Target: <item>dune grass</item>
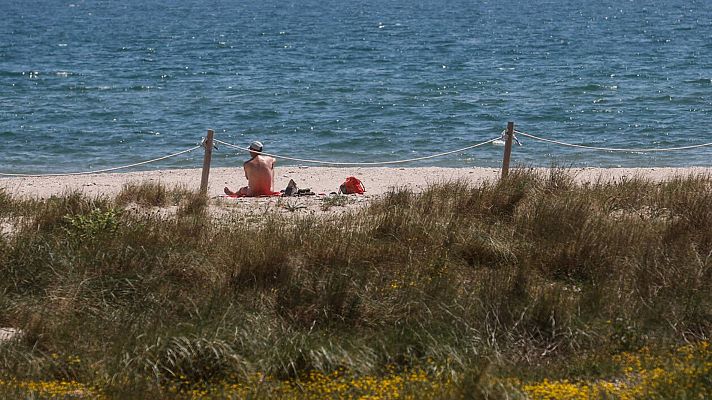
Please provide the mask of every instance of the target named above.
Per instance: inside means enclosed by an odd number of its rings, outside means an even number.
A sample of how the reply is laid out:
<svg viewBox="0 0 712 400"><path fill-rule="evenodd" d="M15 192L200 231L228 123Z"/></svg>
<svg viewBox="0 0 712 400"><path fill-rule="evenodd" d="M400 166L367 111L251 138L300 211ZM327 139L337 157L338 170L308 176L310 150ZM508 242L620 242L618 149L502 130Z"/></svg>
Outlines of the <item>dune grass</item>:
<svg viewBox="0 0 712 400"><path fill-rule="evenodd" d="M620 356L644 352L651 359L691 343L695 361L709 369L709 346L712 321L712 179L707 176L689 176L658 183L636 178L610 183L577 184L564 170L553 169L547 173L517 170L508 179L475 187L461 181L433 185L420 194L397 188L363 208L327 218L265 212L259 224L243 224L246 217L235 212L227 222L210 219L205 197L187 192L166 201L174 191L151 185L127 188L116 199L88 198L75 192L43 201L18 200L0 191L0 217L15 221L14 233L0 237L0 325L23 329L21 340L0 344L0 379L4 382L56 381L84 385L78 396L115 398L184 397L325 398L316 382L342 383L328 390L343 397L412 395L416 398L536 398L549 382L571 383L582 391L593 382L647 382L643 371L686 371L681 365L640 367L634 377ZM711 392L708 376L682 373L687 380L610 395L614 398L643 398L670 391L692 397ZM126 212L128 202L146 206L179 205L174 216Z"/></svg>

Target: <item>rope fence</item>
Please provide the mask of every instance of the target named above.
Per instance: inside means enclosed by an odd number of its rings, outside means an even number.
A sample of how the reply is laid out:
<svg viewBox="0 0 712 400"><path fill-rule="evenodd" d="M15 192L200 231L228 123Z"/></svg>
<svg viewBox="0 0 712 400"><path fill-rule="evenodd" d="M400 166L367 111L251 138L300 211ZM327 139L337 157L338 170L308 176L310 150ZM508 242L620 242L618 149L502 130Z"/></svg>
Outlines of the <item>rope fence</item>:
<svg viewBox="0 0 712 400"><path fill-rule="evenodd" d="M504 142L504 150L502 168L502 178L506 178L508 174L512 147L513 143L521 145L516 135L529 138L533 140L568 147L599 151L637 153L681 151L712 146L712 142L686 146L662 148L624 148L602 147L568 143L535 135L522 131L514 129L514 123L510 122L500 136L457 149L414 158L373 162L342 162L299 158L263 152L255 152L259 154L281 159L304 163L339 166L376 166L402 164L436 158L458 153L477 148L492 143L499 144ZM85 175L104 173L125 169L157 162L182 155L203 147L205 152L202 171L200 191L205 194L207 190L213 148L217 149L215 143L231 148L247 152L254 152L248 148L223 141L214 138L214 130L208 130L206 137L202 139L201 144L181 151L156 158L127 165L103 169L79 172L39 174L0 173L0 177L51 177Z"/></svg>
<svg viewBox="0 0 712 400"><path fill-rule="evenodd" d="M0 173L0 176L9 177L52 177L63 176L86 175L105 173L125 169L160 161L187 153L195 150L201 147L201 144L188 149L164 156L131 164L115 167L97 170L78 172L61 173L39 174L30 174L8 173Z"/></svg>
<svg viewBox="0 0 712 400"><path fill-rule="evenodd" d="M415 158L397 160L374 162L341 162L303 159L267 153L265 152L255 152L259 154L270 156L276 158L300 162L327 165L350 166L368 166L389 165L406 163L418 161L440 157L465 151L479 147L493 142L500 139L500 137L496 137L486 141L454 150ZM228 143L218 140L214 141L225 146L249 152L253 150Z"/></svg>
<svg viewBox="0 0 712 400"><path fill-rule="evenodd" d="M699 148L712 146L712 142L694 145L668 148L631 148L627 149L623 148L617 148L601 147L582 145L568 143L551 139L542 138L522 131L515 130L514 133L539 141L560 145L562 146L601 151L618 152L640 153L655 152L666 152Z"/></svg>

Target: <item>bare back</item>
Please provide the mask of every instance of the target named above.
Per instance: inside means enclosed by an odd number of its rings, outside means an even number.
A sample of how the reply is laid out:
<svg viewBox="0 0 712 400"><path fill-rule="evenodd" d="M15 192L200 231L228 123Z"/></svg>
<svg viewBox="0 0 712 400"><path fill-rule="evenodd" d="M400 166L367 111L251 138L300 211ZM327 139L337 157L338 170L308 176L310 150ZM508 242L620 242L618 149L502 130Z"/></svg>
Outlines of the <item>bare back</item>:
<svg viewBox="0 0 712 400"><path fill-rule="evenodd" d="M262 155L256 155L244 164L245 175L248 180L248 190L251 192L250 195L262 195L271 194L273 191L275 159L271 157Z"/></svg>

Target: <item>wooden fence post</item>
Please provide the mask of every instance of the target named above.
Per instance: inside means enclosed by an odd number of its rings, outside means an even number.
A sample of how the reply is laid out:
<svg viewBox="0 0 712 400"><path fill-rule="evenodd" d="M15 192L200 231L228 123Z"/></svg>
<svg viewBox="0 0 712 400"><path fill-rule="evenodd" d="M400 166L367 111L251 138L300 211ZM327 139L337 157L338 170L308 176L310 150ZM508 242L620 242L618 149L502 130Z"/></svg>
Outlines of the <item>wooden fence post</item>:
<svg viewBox="0 0 712 400"><path fill-rule="evenodd" d="M513 137L514 133L514 123L510 121L507 126L506 134L506 138L504 152L501 178L503 179L508 176L509 168L512 146Z"/></svg>
<svg viewBox="0 0 712 400"><path fill-rule="evenodd" d="M207 194L209 176L211 160L213 145L213 140L214 132L211 128L207 132L207 136L203 144L205 149L200 189L201 194Z"/></svg>

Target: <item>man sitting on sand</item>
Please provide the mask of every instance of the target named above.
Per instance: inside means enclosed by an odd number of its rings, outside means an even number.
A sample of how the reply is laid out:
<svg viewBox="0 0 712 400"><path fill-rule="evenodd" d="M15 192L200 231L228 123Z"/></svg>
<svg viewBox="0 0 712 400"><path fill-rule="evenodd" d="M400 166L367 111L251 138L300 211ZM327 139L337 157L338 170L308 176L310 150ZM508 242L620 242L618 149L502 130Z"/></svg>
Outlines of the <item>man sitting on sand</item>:
<svg viewBox="0 0 712 400"><path fill-rule="evenodd" d="M258 141L253 141L250 145L249 149L251 158L244 163L244 167L245 175L248 181L248 186L240 188L237 192L232 192L225 186L224 191L227 195L234 196L244 196L248 197L279 194L273 191L274 181L274 168L276 161L274 158L261 154L263 147L262 143Z"/></svg>

